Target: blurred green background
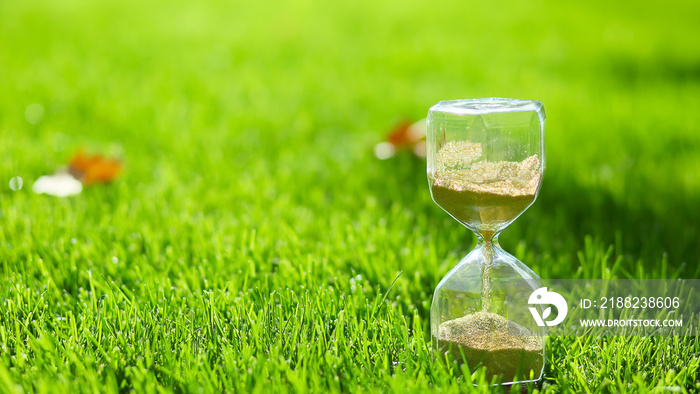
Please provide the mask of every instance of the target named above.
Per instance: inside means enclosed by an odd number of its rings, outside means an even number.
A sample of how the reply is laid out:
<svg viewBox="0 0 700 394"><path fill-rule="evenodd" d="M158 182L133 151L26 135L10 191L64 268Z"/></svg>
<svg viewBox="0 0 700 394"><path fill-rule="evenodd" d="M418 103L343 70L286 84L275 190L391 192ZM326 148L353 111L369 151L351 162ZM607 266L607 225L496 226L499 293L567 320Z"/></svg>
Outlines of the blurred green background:
<svg viewBox="0 0 700 394"><path fill-rule="evenodd" d="M698 1L587 2L523 1L369 2L87 1L0 1L0 215L2 294L8 314L0 321L2 344L0 380L7 387L41 391L59 387L92 390L315 390L459 388L458 381L433 369L425 344L430 297L440 278L473 246L473 236L430 201L423 161L406 154L381 162L371 152L399 118L421 119L436 101L461 98L506 97L542 100L547 111L547 168L539 200L501 236L501 245L545 278L648 277L700 278L700 22ZM669 386L697 389L698 349L694 339L684 339L685 352L676 358L658 356L671 343L650 341L620 350L625 341L586 343L575 356L568 353L576 339L551 342L546 388L553 390ZM112 185L87 188L81 195L63 200L32 194L31 183L62 165L80 148L123 158L126 172ZM192 342L191 353L180 354L176 339L163 339L167 320ZM278 319L280 331L264 336L250 327L272 327L251 315L280 304L264 318ZM363 333L378 333L360 348L331 340L339 331L350 341ZM129 310L152 326L114 329ZM377 296L380 302L399 271L404 271L378 311L362 314ZM292 327L300 327L294 343L277 342ZM11 191L8 182L17 175L24 179L23 190ZM327 355L336 346L349 352ZM300 319L299 304L311 315Z"/></svg>

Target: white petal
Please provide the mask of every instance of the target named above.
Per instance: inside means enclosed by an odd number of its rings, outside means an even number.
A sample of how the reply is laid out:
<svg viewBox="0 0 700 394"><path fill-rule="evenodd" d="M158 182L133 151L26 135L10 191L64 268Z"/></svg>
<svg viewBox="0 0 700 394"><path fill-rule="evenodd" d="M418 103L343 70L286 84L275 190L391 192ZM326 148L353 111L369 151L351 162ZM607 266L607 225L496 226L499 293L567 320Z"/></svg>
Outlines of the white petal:
<svg viewBox="0 0 700 394"><path fill-rule="evenodd" d="M32 190L38 194L46 194L58 197L65 197L81 193L82 189L82 183L74 178L73 176L67 173L59 173L54 175L43 176L37 179L33 186Z"/></svg>

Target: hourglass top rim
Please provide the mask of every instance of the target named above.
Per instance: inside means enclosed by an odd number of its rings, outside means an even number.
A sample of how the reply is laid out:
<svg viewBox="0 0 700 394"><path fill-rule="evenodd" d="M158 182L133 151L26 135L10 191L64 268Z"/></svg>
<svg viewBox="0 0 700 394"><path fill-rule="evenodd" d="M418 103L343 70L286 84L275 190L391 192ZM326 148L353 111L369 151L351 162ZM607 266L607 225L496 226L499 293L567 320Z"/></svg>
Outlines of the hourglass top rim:
<svg viewBox="0 0 700 394"><path fill-rule="evenodd" d="M537 112L540 118L545 119L544 108L542 102L535 100L529 100L494 97L490 98L465 99L453 100L446 100L438 102L437 104L430 108L430 112L448 113L458 115L476 115L492 113L515 112L527 112L532 111Z"/></svg>

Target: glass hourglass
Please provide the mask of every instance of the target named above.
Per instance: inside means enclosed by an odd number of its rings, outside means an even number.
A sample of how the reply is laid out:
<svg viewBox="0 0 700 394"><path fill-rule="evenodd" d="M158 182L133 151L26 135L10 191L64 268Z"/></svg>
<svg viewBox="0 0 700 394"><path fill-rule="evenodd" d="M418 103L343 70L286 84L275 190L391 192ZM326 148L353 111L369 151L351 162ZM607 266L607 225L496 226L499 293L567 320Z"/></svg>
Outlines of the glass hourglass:
<svg viewBox="0 0 700 394"><path fill-rule="evenodd" d="M542 102L536 101L496 98L441 101L429 110L427 125L427 171L432 198L437 205L477 235L478 245L442 279L435 291L431 308L431 334L434 353L443 361L460 365L466 363L470 371L483 366L488 378L505 385L541 380L544 367L544 329L537 326L527 307L528 296L542 285L539 276L499 246L498 235L535 201L541 182L544 166L544 137L545 115Z"/></svg>

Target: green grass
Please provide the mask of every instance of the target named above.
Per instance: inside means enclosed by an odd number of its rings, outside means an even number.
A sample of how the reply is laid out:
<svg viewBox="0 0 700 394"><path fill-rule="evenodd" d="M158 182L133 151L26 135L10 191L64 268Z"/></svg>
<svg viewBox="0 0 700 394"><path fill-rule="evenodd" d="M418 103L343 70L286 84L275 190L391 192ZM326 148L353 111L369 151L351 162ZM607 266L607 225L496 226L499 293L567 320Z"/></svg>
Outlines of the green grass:
<svg viewBox="0 0 700 394"><path fill-rule="evenodd" d="M405 154L383 163L373 158L371 148L399 117L421 118L440 99L499 96L542 100L548 113L547 170L539 201L501 236L502 246L546 278L700 278L700 46L697 2L563 2L549 1L443 2L296 2L74 1L0 1L0 391L75 392L217 392L427 391L456 391L472 387L430 360L428 320L432 292L441 277L473 246L473 237L430 201L423 162ZM699 390L700 346L694 337L656 338L549 338L545 392ZM62 164L80 147L123 157L127 170L117 182L64 200L32 194L31 182ZM36 126L25 121L25 108L34 102L43 105L46 114ZM24 189L12 192L7 184L14 175L25 179ZM472 378L484 384L482 370Z"/></svg>

